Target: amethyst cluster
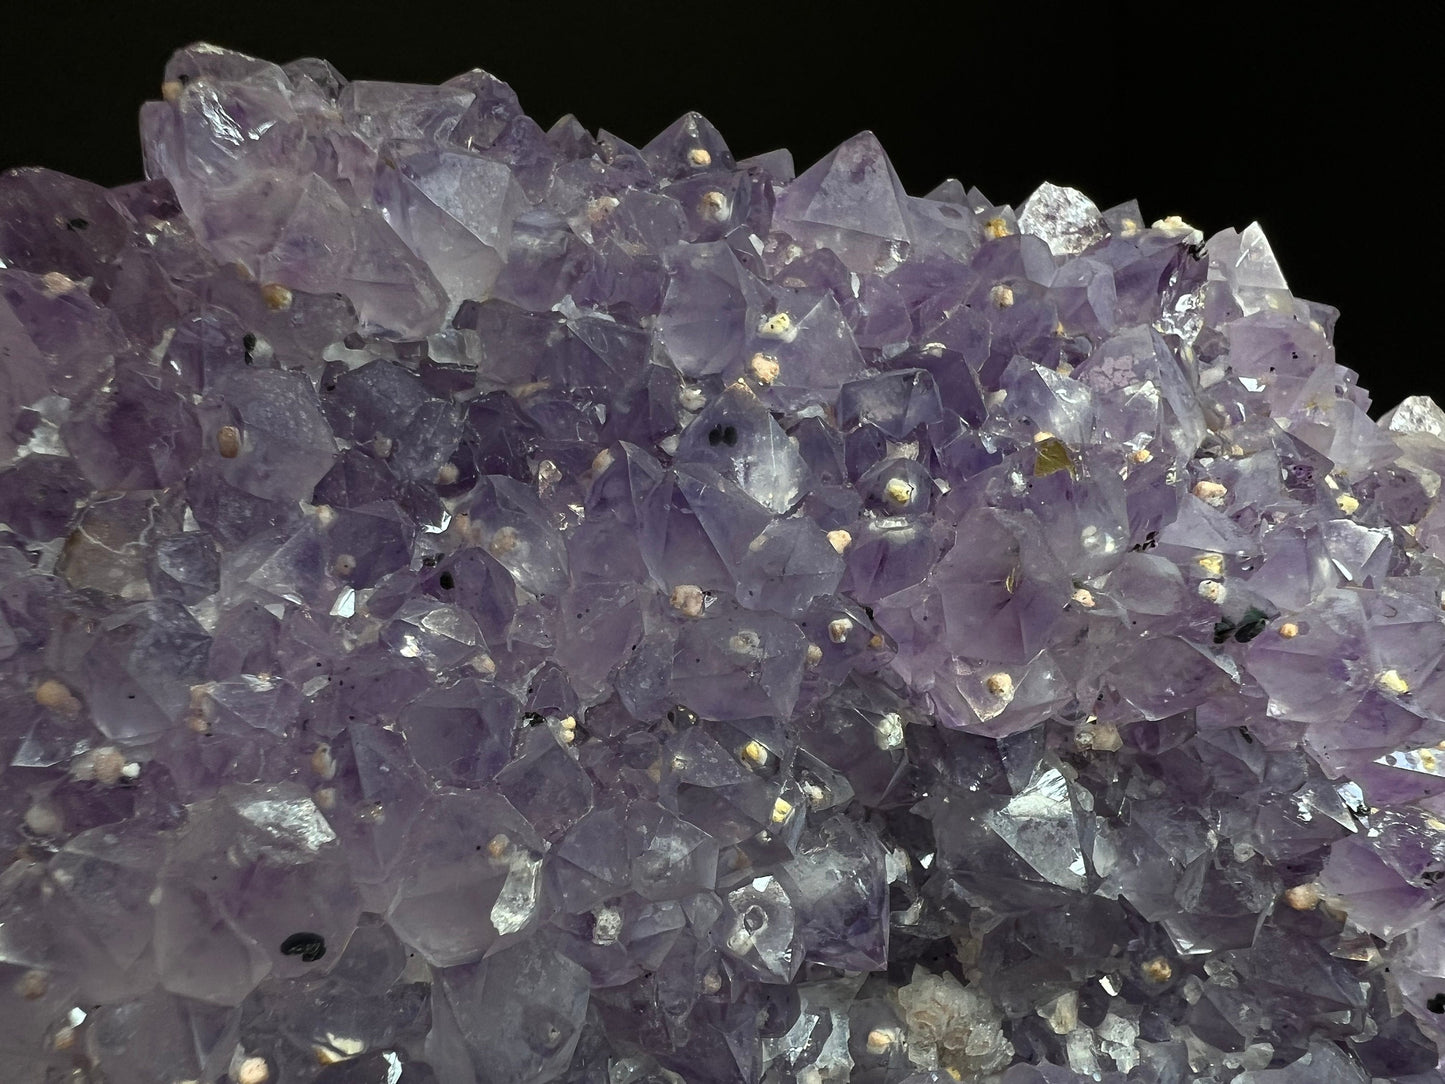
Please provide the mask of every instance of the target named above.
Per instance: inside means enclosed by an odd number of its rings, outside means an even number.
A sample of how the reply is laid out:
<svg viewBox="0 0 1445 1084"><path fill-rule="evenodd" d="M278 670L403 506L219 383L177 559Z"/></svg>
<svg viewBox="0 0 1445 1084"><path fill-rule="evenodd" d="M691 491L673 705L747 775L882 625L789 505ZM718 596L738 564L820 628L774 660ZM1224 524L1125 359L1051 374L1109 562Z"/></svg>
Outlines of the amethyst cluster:
<svg viewBox="0 0 1445 1084"><path fill-rule="evenodd" d="M476 70L437 87L346 80L318 59L281 66L202 44L177 52L141 121L148 180L111 190L37 168L0 176L0 1076L21 1082L327 1084L944 1084L1437 1083L1445 1010L1445 412L1418 396L1371 422L1368 397L1330 348L1335 310L1293 297L1258 226L1213 235L1046 183L1016 209L948 180L924 198L907 195L874 136L863 132L799 175L783 150L739 161L704 118L690 113L641 148L567 117L542 130L502 81Z"/></svg>

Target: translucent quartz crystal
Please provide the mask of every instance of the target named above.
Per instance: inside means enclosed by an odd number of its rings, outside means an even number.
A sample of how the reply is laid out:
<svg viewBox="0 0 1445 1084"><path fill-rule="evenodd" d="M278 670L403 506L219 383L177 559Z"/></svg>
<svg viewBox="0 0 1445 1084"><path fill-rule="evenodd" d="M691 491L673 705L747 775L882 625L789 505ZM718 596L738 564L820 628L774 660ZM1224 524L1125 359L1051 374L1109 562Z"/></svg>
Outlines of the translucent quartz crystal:
<svg viewBox="0 0 1445 1084"><path fill-rule="evenodd" d="M874 135L862 132L799 173L785 150L739 160L708 121L690 112L642 147L566 116L544 130L493 76L474 70L437 87L347 80L322 60L275 64L202 44L176 52L140 118L147 180L110 190L37 168L0 176L0 1077L9 1082L423 1084L1084 1084L1439 1084L1445 1006L1445 411L1420 395L1370 421L1370 399L1332 352L1334 309L1295 298L1259 226L1213 234L1047 183L1014 208L949 179L925 197L908 194Z"/></svg>

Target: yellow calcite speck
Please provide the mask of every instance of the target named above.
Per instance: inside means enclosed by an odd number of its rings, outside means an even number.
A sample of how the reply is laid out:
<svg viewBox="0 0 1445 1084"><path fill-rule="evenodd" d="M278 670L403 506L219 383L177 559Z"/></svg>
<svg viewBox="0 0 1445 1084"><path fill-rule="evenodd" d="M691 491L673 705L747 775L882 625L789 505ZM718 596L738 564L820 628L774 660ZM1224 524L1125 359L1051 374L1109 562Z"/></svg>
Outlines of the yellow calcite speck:
<svg viewBox="0 0 1445 1084"><path fill-rule="evenodd" d="M686 616L695 618L701 615L705 607L705 595L699 586L688 584L674 586L669 597L671 607Z"/></svg>
<svg viewBox="0 0 1445 1084"><path fill-rule="evenodd" d="M216 441L218 453L222 458L231 459L235 458L239 455L241 448L241 437L238 427L230 425L224 425L217 430Z"/></svg>
<svg viewBox="0 0 1445 1084"><path fill-rule="evenodd" d="M904 479L895 478L888 481L885 486L884 495L887 501L891 504L902 506L906 505L912 500L915 490L913 486Z"/></svg>
<svg viewBox="0 0 1445 1084"><path fill-rule="evenodd" d="M1222 577L1224 573L1224 558L1221 553L1204 553L1196 559L1196 563L1210 576L1214 578Z"/></svg>
<svg viewBox="0 0 1445 1084"><path fill-rule="evenodd" d="M1284 892L1283 897L1287 905L1296 911L1307 911L1316 908L1323 897L1320 887L1313 883L1306 883L1289 888Z"/></svg>
<svg viewBox="0 0 1445 1084"><path fill-rule="evenodd" d="M1388 668L1376 676L1376 684L1381 690L1394 695L1404 695L1410 691L1410 685L1395 668Z"/></svg>
<svg viewBox="0 0 1445 1084"><path fill-rule="evenodd" d="M754 354L749 362L749 368L754 378L764 385L772 385L780 373L780 365L776 357L760 352Z"/></svg>
<svg viewBox="0 0 1445 1084"><path fill-rule="evenodd" d="M749 740L740 751L740 758L747 763L760 767L766 763L769 755L765 747L755 740Z"/></svg>
<svg viewBox="0 0 1445 1084"><path fill-rule="evenodd" d="M869 1032L866 1041L866 1048L870 1054L877 1055L884 1053L897 1041L896 1032L892 1029L886 1029L878 1028Z"/></svg>
<svg viewBox="0 0 1445 1084"><path fill-rule="evenodd" d="M322 742L313 752L310 759L310 765L313 772L322 779L327 780L334 778L337 766L328 744Z"/></svg>
<svg viewBox="0 0 1445 1084"><path fill-rule="evenodd" d="M1215 507L1221 506L1228 492L1227 487L1220 483L1210 480L1202 480L1193 485L1192 492L1198 498Z"/></svg>
<svg viewBox="0 0 1445 1084"><path fill-rule="evenodd" d="M764 319L759 326L759 333L765 335L773 337L783 337L791 331L793 326L790 315L785 312L780 312Z"/></svg>
<svg viewBox="0 0 1445 1084"><path fill-rule="evenodd" d="M699 201L698 211L702 216L709 219L716 220L726 217L728 210L728 201L726 196L723 192L716 190L709 190L703 194Z"/></svg>
<svg viewBox="0 0 1445 1084"><path fill-rule="evenodd" d="M1163 955L1144 962L1141 966L1141 972L1148 981L1159 984L1167 982L1173 977L1173 971L1170 963Z"/></svg>
<svg viewBox="0 0 1445 1084"><path fill-rule="evenodd" d="M291 290L281 283L264 283L260 288L262 298L270 311L284 311L290 309L293 303L293 295Z"/></svg>
<svg viewBox="0 0 1445 1084"><path fill-rule="evenodd" d="M49 709L70 713L79 709L79 703L65 684L55 679L48 679L38 684L34 693L34 699L40 705Z"/></svg>
<svg viewBox="0 0 1445 1084"><path fill-rule="evenodd" d="M1045 477L1061 470L1066 470L1075 477L1077 469L1072 456L1067 446L1051 433L1046 431L1035 435L1036 456L1033 474L1037 477Z"/></svg>

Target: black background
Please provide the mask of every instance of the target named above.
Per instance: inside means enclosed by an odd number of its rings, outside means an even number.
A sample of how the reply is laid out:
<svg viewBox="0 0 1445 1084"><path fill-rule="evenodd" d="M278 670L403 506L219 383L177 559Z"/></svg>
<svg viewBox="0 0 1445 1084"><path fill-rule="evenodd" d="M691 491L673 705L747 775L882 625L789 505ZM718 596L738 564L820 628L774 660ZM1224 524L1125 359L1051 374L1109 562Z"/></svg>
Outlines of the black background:
<svg viewBox="0 0 1445 1084"><path fill-rule="evenodd" d="M1378 413L1411 392L1445 399L1435 252L1445 219L1428 162L1441 133L1427 19L1377 4L1325 15L1326 5L1283 4L1237 9L1195 0L1175 5L912 4L895 0L819 5L709 0L670 3L426 2L102 2L63 5L14 0L0 11L0 168L41 164L111 185L141 176L135 112L158 88L163 64L173 48L201 39L281 62L305 55L325 56L350 78L435 82L480 66L507 80L543 128L567 111L639 145L689 108L716 123L739 157L787 145L801 169L863 127L877 132L909 191L920 194L953 175L997 201L1020 204L1043 179L1080 188L1103 208L1136 197L1148 221L1176 213L1207 233L1260 220L1295 294L1339 307L1338 359L1360 372Z"/></svg>

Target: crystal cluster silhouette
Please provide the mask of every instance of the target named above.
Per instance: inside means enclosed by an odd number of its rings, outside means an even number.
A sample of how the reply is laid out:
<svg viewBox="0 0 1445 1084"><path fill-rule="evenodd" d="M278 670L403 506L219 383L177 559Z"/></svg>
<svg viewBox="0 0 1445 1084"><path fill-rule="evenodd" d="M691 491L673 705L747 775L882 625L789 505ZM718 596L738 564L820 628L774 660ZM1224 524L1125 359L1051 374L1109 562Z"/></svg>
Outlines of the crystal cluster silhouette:
<svg viewBox="0 0 1445 1084"><path fill-rule="evenodd" d="M109 190L35 167L0 176L0 1075L17 1082L768 1084L1437 1083L1445 1003L1445 501L1445 412L1420 396L1371 421L1368 397L1330 347L1335 310L1293 297L1258 226L1212 235L1046 183L1016 209L949 180L925 197L908 196L874 136L859 134L798 175L784 150L738 161L708 121L689 113L642 148L566 117L544 131L500 80L475 70L438 87L349 81L318 59L276 65L203 44L178 51L141 119L147 180Z"/></svg>

